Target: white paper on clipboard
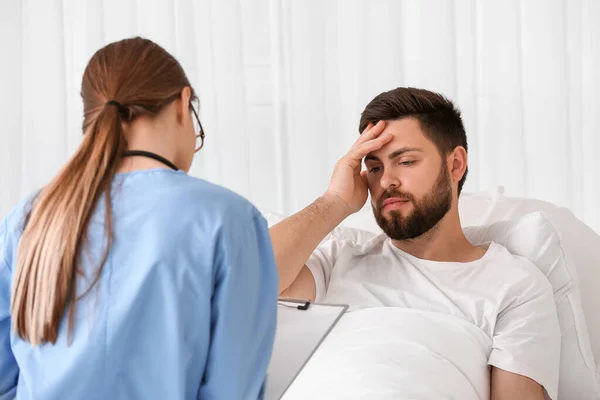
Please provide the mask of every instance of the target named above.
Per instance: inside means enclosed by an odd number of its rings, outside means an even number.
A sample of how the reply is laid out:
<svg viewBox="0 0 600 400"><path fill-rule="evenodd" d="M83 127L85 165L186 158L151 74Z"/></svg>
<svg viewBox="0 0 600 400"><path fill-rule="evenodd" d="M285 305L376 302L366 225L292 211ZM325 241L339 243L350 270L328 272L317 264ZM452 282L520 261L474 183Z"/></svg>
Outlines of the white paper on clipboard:
<svg viewBox="0 0 600 400"><path fill-rule="evenodd" d="M278 306L277 325L272 356L268 368L265 395L264 400L279 400L318 347L349 307L346 305L336 305L311 303L306 310L298 309L298 306L306 306L307 302L294 300L280 299Z"/></svg>

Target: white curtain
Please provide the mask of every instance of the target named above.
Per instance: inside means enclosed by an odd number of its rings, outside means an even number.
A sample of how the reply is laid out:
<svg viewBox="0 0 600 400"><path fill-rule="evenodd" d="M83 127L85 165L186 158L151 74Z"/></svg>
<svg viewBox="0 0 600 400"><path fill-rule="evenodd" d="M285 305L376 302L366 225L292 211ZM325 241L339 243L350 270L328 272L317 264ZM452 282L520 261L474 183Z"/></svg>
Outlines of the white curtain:
<svg viewBox="0 0 600 400"><path fill-rule="evenodd" d="M600 43L600 0L589 0L179 0L1 0L0 11L0 215L5 215L20 198L47 182L80 143L82 112L79 90L82 73L93 52L109 42L138 34L153 39L171 52L181 61L201 97L201 119L207 131L206 148L197 156L191 173L230 188L250 199L262 210L290 213L306 205L325 190L334 163L356 139L360 112L377 93L400 86L416 86L438 91L455 100L463 112L469 140L470 174L464 191L479 191L502 185L507 195L537 198L570 208L582 220L600 232Z"/></svg>

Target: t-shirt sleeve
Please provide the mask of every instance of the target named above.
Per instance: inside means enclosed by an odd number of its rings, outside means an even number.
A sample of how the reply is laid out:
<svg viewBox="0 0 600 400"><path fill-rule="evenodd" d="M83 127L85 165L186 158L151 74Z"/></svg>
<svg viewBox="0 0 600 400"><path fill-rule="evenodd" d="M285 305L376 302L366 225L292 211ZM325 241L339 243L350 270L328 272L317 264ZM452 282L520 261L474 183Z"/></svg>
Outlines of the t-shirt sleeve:
<svg viewBox="0 0 600 400"><path fill-rule="evenodd" d="M543 386L550 398L556 400L558 388L561 336L558 318L552 288L548 280L533 264L525 263L526 275L511 287L503 308L498 316L494 332L492 348L488 364L506 371L528 377Z"/></svg>
<svg viewBox="0 0 600 400"><path fill-rule="evenodd" d="M316 289L316 295L315 302L321 302L324 300L331 277L333 269L341 249L345 242L336 238L335 236L329 235L317 248L308 259L305 264L311 272L315 281Z"/></svg>

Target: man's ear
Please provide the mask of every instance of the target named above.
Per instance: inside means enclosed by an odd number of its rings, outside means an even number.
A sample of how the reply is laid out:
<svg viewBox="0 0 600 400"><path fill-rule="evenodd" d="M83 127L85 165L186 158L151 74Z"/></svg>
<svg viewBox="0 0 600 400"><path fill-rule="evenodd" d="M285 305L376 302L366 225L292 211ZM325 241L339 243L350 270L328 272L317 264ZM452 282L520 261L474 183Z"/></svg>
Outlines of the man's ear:
<svg viewBox="0 0 600 400"><path fill-rule="evenodd" d="M453 181L457 183L463 178L467 169L468 161L468 156L465 148L461 146L457 146L451 153L449 159L449 170Z"/></svg>

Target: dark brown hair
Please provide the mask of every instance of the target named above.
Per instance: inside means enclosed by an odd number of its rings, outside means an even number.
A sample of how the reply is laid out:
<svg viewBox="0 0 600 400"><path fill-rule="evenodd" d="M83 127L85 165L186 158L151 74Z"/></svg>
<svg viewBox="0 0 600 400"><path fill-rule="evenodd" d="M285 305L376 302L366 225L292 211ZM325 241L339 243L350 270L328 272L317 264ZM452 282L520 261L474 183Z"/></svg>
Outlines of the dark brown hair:
<svg viewBox="0 0 600 400"><path fill-rule="evenodd" d="M83 139L77 151L52 181L38 194L27 217L27 221L19 246L12 293L11 312L13 326L19 336L34 345L57 340L59 326L68 304L69 308L68 331L72 332L73 318L77 298L75 284L87 228L96 205L102 195L105 199L105 249L94 279L84 295L97 283L113 239L112 230L111 185L126 146L122 123L133 120L143 114L153 116L178 97L183 89L191 86L181 66L173 56L152 41L141 38L132 38L110 44L96 52L89 61L84 73L81 90L84 108ZM106 104L110 100L117 103Z"/></svg>
<svg viewBox="0 0 600 400"><path fill-rule="evenodd" d="M422 129L427 137L436 145L441 155L445 157L458 146L462 146L468 152L466 133L463 124L460 111L450 100L440 94L423 89L400 87L380 94L373 99L366 107L361 116L359 127L359 132L363 132L369 123L375 124L381 120L396 120L408 117L412 117L418 120ZM468 168L458 184L458 194L460 194L467 176Z"/></svg>

